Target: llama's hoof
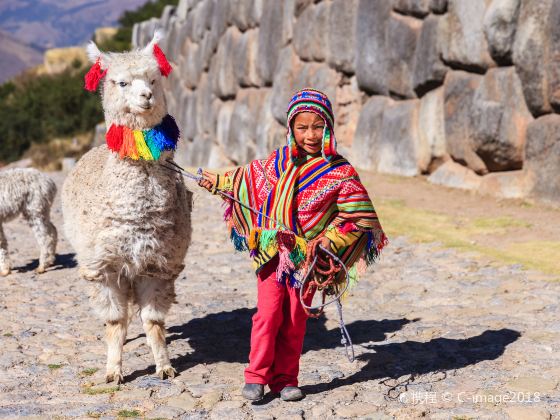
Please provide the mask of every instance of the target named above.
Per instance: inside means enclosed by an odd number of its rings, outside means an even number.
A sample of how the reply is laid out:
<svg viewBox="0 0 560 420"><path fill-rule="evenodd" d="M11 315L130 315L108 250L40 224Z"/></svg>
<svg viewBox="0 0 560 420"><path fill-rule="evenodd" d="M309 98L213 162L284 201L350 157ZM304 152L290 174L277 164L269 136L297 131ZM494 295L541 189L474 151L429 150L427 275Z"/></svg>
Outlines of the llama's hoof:
<svg viewBox="0 0 560 420"><path fill-rule="evenodd" d="M40 266L35 270L37 274L42 274L46 272L46 271L45 267L42 267Z"/></svg>
<svg viewBox="0 0 560 420"><path fill-rule="evenodd" d="M120 384L124 383L124 378L121 372L119 371L117 372L111 373L107 373L106 376L106 383L111 383L113 382L117 384L117 385Z"/></svg>
<svg viewBox="0 0 560 420"><path fill-rule="evenodd" d="M10 274L11 270L10 269L6 269L1 271L0 272L0 276L6 276Z"/></svg>
<svg viewBox="0 0 560 420"><path fill-rule="evenodd" d="M158 371L157 374L162 380L168 378L174 378L177 372L176 371L172 366L168 365L167 366Z"/></svg>

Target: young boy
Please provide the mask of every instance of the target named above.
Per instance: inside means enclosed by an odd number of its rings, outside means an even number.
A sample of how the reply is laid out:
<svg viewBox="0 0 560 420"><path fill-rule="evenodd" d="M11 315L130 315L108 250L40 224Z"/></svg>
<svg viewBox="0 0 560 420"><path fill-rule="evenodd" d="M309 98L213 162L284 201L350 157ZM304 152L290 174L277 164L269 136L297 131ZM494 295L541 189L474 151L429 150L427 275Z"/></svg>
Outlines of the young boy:
<svg viewBox="0 0 560 420"><path fill-rule="evenodd" d="M268 158L255 161L221 175L205 171L199 185L214 193L224 191L240 202L225 198L228 205L225 216L236 250L249 250L257 276L258 297L256 313L253 318L249 364L245 371L245 384L242 395L249 400L260 400L264 394L264 384L286 401L300 400L304 396L298 385L299 363L306 326L307 314L299 300L298 278L302 279L308 260L316 253L318 244L336 253L350 270L351 278L354 282L358 272L374 262L387 241L370 199L355 170L350 163L336 152L332 106L326 95L314 89L304 89L295 94L289 103L287 145L274 151ZM313 296L310 292L305 299L308 306Z"/></svg>

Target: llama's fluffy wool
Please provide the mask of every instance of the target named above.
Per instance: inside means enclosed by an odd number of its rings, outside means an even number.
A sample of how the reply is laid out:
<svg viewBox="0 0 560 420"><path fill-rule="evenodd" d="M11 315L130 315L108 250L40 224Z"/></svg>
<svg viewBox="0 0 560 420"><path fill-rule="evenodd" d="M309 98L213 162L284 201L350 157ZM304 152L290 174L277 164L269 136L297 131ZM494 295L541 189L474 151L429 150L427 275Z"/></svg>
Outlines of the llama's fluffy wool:
<svg viewBox="0 0 560 420"><path fill-rule="evenodd" d="M174 281L183 268L183 263L191 238L191 224L192 196L179 176L153 161L122 159L104 145L92 150L82 157L65 182L62 195L66 235L76 251L81 277L91 281L93 308L106 324L107 356L107 381L122 381L122 349L131 312L129 307L131 303L138 305L146 336L154 354L157 372L161 377L173 376L175 372L170 363L165 340L164 318L175 298ZM114 54L102 54L93 43L89 48L90 60L101 63L102 70L107 72L103 84L102 96L107 126L122 125L134 130L148 130L161 122L167 111L158 61L153 56L154 40L145 49L128 53ZM163 151L159 160L173 157L173 151Z"/></svg>
<svg viewBox="0 0 560 420"><path fill-rule="evenodd" d="M20 215L28 222L34 233L40 249L39 266L37 270L40 274L54 262L57 239L57 231L50 219L50 211L56 192L56 186L50 178L36 169L28 168L15 168L0 171L0 275L7 275L10 271L10 261L8 257L7 241L2 228L2 223L10 221Z"/></svg>

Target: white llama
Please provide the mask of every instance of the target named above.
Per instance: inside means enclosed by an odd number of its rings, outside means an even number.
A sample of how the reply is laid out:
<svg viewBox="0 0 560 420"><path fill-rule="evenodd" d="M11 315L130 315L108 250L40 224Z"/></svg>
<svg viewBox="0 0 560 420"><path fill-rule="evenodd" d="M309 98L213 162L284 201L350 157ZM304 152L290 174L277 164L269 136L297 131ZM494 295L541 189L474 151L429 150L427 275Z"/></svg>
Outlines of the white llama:
<svg viewBox="0 0 560 420"><path fill-rule="evenodd" d="M21 214L31 227L38 243L40 250L39 265L36 273L44 273L46 268L53 264L55 257L55 252L57 241L57 230L50 220L50 211L57 189L53 181L47 176L36 169L28 168L14 168L0 171L0 276L5 276L10 273L11 267L8 254L7 241L1 224L9 221Z"/></svg>
<svg viewBox="0 0 560 420"><path fill-rule="evenodd" d="M153 39L144 49L122 53L101 53L93 41L88 48L88 55L94 65L86 77L86 88L93 91L103 77L102 100L108 132L107 144L93 149L81 158L64 183L62 194L65 233L76 251L81 277L90 281L93 288L91 295L92 306L106 324L107 359L106 382L123 382L122 351L133 304L138 305L146 336L155 358L156 372L161 378L174 377L175 371L170 363L165 337L164 318L175 298L174 282L184 266L183 261L191 240L192 193L187 190L181 177L157 163L173 156L173 150L179 134L173 119L167 113L161 75L167 75L171 69L157 43L160 37L157 32Z"/></svg>

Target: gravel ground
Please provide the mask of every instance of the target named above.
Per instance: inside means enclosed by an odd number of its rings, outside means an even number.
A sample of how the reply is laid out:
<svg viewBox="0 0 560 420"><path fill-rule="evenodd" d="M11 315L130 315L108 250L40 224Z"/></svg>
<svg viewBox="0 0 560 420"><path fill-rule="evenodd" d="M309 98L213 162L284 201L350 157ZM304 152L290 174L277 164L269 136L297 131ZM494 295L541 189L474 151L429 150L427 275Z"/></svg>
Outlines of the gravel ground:
<svg viewBox="0 0 560 420"><path fill-rule="evenodd" d="M40 276L35 273L38 254L31 231L20 219L5 225L14 272L0 281L0 417L73 418L101 418L134 417L151 418L281 419L345 418L396 419L428 418L433 419L539 419L560 418L560 394L557 389L560 376L560 284L537 272L523 271L518 265L500 266L432 244L413 245L404 237L393 238L376 270L369 270L344 304L346 322L353 340L357 360L350 364L343 353L335 307L328 307L325 317L310 320L301 363L300 384L307 395L303 401L288 403L269 393L258 403L245 402L240 394L248 355L251 319L256 302L256 286L247 255L236 254L226 239L218 198L197 192L195 197L193 242L186 259L186 268L177 281L178 303L172 307L167 320L169 351L178 376L170 381L155 378L153 359L138 319L131 324L124 352L125 383L117 388L104 383L105 354L102 323L91 312L86 294L87 285L78 278L74 254L63 234L60 201L56 200L52 213L60 235L56 266ZM64 175L56 172L52 174L61 188Z"/></svg>

